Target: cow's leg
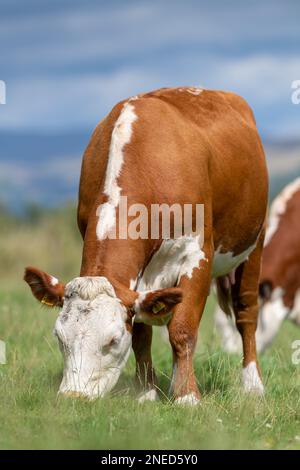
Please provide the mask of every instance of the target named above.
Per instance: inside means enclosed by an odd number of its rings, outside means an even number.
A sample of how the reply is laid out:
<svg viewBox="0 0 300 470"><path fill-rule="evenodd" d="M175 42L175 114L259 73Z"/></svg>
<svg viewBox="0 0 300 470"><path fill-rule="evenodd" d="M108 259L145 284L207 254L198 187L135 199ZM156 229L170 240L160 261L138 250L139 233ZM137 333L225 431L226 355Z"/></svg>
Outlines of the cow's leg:
<svg viewBox="0 0 300 470"><path fill-rule="evenodd" d="M152 327L142 323L134 323L133 330L132 345L136 360L136 378L137 384L141 391L138 399L140 403L148 400L153 401L158 398L156 387L156 379L155 372L152 365L151 349L152 337Z"/></svg>
<svg viewBox="0 0 300 470"><path fill-rule="evenodd" d="M173 375L171 385L171 392L177 404L197 405L200 396L194 372L193 361L193 356L196 345L198 332L199 323L204 309L210 286L211 264L211 254L210 250L204 250L207 259L200 262L200 267L193 270L191 279L186 276L182 277L179 285L183 290L183 301L176 306L173 316L168 326L169 333L169 337L173 352Z"/></svg>
<svg viewBox="0 0 300 470"><path fill-rule="evenodd" d="M243 346L243 364L242 379L244 390L248 392L253 392L262 395L264 390L261 378L261 374L257 356L255 335L259 310L258 305L258 290L261 260L261 254L263 246L263 234L259 240L255 249L250 255L247 261L240 265L237 270L235 283L232 287L232 293L233 307L236 319L237 328L241 335Z"/></svg>

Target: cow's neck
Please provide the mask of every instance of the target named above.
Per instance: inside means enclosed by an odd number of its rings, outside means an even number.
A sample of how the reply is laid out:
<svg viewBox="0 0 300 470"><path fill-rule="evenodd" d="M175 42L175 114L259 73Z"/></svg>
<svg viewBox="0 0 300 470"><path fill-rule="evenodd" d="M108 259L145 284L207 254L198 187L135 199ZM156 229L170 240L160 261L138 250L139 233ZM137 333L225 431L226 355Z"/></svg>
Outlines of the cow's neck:
<svg viewBox="0 0 300 470"><path fill-rule="evenodd" d="M95 227L95 223L90 223L85 235L80 276L102 276L107 278L111 283L117 292L117 295L121 297L127 295L127 290L135 288L135 284L140 272L143 270L155 249L154 243L149 240L132 240L128 239L124 240L113 240L107 239L99 241L97 237Z"/></svg>

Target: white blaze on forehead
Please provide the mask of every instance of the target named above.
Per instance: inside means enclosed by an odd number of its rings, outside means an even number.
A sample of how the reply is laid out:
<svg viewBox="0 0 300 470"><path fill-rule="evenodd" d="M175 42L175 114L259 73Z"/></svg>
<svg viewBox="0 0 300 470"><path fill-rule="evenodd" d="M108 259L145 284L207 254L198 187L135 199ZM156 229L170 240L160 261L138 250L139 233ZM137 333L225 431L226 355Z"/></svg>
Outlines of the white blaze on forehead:
<svg viewBox="0 0 300 470"><path fill-rule="evenodd" d="M119 204L121 189L118 184L118 180L124 161L124 148L126 144L130 143L132 132L132 124L136 121L137 117L134 111L134 106L128 101L124 106L116 122L112 133L107 167L104 188L104 194L108 197L108 201L97 208L97 214L99 218L96 230L97 236L100 240L106 238L109 232L114 228L116 221L116 209Z"/></svg>
<svg viewBox="0 0 300 470"><path fill-rule="evenodd" d="M182 276L186 275L191 279L194 269L200 268L200 261L207 261L204 252L200 246L200 235L194 236L188 235L175 239L164 240L158 250L153 256L146 268L140 280L138 280L137 291L144 291L164 288L176 286L179 282Z"/></svg>
<svg viewBox="0 0 300 470"><path fill-rule="evenodd" d="M296 192L300 190L300 178L297 178L295 181L286 186L283 190L274 200L271 206L269 217L269 222L266 233L265 242L265 246L268 244L276 232L278 228L282 215L285 213L288 202Z"/></svg>
<svg viewBox="0 0 300 470"><path fill-rule="evenodd" d="M106 294L111 297L116 297L116 295L113 287L106 277L90 277L86 276L84 277L78 277L69 282L66 286L66 295L72 292L76 292L83 300L92 300L100 294Z"/></svg>
<svg viewBox="0 0 300 470"><path fill-rule="evenodd" d="M214 254L212 274L213 277L218 277L223 276L228 273L235 269L249 257L250 253L255 249L256 243L251 246L243 252L235 256L232 252L228 252L222 253L221 251L222 247L220 245Z"/></svg>
<svg viewBox="0 0 300 470"><path fill-rule="evenodd" d="M258 372L256 363L252 360L242 371L242 379L243 385L245 392L254 393L259 395L263 395L264 391L264 387L261 380Z"/></svg>

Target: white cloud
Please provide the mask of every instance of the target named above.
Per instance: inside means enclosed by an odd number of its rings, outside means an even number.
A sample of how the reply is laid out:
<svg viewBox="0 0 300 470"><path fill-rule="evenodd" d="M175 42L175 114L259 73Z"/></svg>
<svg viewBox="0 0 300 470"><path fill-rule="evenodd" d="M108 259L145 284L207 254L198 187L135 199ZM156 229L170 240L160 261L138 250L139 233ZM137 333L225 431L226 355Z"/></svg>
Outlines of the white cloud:
<svg viewBox="0 0 300 470"><path fill-rule="evenodd" d="M50 204L63 202L67 199L76 199L79 180L82 156L55 155L47 159L42 159L33 165L27 165L26 162L18 162L0 161L0 200L6 204L13 205L19 210L24 204L34 202L38 204Z"/></svg>

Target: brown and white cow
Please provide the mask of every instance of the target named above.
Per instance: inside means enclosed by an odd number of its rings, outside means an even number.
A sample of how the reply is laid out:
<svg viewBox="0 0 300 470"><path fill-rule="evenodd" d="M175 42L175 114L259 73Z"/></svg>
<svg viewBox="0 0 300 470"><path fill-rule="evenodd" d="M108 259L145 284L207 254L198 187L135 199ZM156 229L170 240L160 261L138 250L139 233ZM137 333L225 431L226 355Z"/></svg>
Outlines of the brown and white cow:
<svg viewBox="0 0 300 470"><path fill-rule="evenodd" d="M128 357L131 345L135 353L138 376L143 388L140 401L157 398L156 380L151 357L152 324L167 322L174 363L171 393L177 404L196 404L200 398L193 367L193 355L197 340L198 328L213 277L221 277L223 283L234 281L232 296L237 325L243 341L244 357L242 378L245 390L262 393L263 387L256 354L255 337L258 309L258 282L267 203L268 181L264 153L251 109L243 99L233 93L187 88L162 89L131 98L116 105L110 113L96 128L84 155L81 174L78 213L78 223L84 242L80 275L65 286L52 277L36 269L26 268L25 278L37 298L44 303L63 307L56 321L55 331L64 356L64 373L60 389L62 393L95 397L104 395L115 385ZM158 239L121 237L114 239L108 236L119 223L121 194L128 197L128 205L141 204L148 208L154 204L204 205L204 231L202 244L198 233L189 232L178 238Z"/></svg>
<svg viewBox="0 0 300 470"><path fill-rule="evenodd" d="M263 352L271 343L279 331L283 320L288 319L300 326L300 177L287 185L274 200L271 206L262 259L262 268L259 291L260 295L260 311L256 336L256 340L258 352ZM218 308L215 315L217 328L219 329L222 340L222 346L228 353L235 353L241 351L241 341L233 321Z"/></svg>

